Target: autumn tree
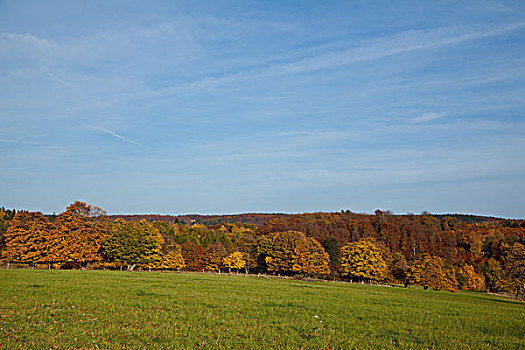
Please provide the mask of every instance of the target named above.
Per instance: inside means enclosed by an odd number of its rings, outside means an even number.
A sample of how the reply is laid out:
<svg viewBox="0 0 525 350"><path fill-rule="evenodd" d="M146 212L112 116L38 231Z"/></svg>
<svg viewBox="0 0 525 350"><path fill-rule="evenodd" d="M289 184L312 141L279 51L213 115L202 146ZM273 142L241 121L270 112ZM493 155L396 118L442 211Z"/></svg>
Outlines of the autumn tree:
<svg viewBox="0 0 525 350"><path fill-rule="evenodd" d="M298 241L306 239L304 233L297 231L287 231L283 232L278 232L267 237L259 242L258 252L259 256L259 260L264 259L263 263L266 267L267 271L276 274L293 274L294 257L296 254L295 249Z"/></svg>
<svg viewBox="0 0 525 350"><path fill-rule="evenodd" d="M111 260L127 266L127 270L133 270L138 264L149 268L155 268L162 264L162 247L164 240L156 227L144 219L138 222L127 222L121 219L117 219L113 225L111 231L103 243L105 255Z"/></svg>
<svg viewBox="0 0 525 350"><path fill-rule="evenodd" d="M162 252L161 257L161 262L153 267L157 269L168 270L176 270L178 271L182 269L186 266L182 254L181 247L178 245L174 245L169 247L164 251Z"/></svg>
<svg viewBox="0 0 525 350"><path fill-rule="evenodd" d="M517 299L521 291L523 295L524 300L525 298L525 246L519 243L515 243L508 251L505 258L505 270L509 283L509 289L514 291L516 294Z"/></svg>
<svg viewBox="0 0 525 350"><path fill-rule="evenodd" d="M505 278L503 270L500 262L492 258L489 258L483 268L485 278L485 282L487 287L489 291L494 292L500 292L505 290Z"/></svg>
<svg viewBox="0 0 525 350"><path fill-rule="evenodd" d="M375 281L379 281L385 278L387 270L387 265L384 259L383 259L381 250L372 239L364 239L357 242L351 242L341 248L341 274L355 280Z"/></svg>
<svg viewBox="0 0 525 350"><path fill-rule="evenodd" d="M14 217L5 234L5 246L4 257L7 261L22 262L29 263L32 267L37 263L42 263L47 261L47 256L45 248L50 234L53 230L52 225L41 212L36 212L20 211Z"/></svg>
<svg viewBox="0 0 525 350"><path fill-rule="evenodd" d="M186 264L186 269L193 271L199 271L203 269L203 250L202 246L191 241L188 241L182 245L182 253L184 260Z"/></svg>
<svg viewBox="0 0 525 350"><path fill-rule="evenodd" d="M406 280L407 278L408 265L405 256L401 253L394 253L392 256L391 265L390 269L392 274L392 277L398 281L398 282L402 282L407 286Z"/></svg>
<svg viewBox="0 0 525 350"><path fill-rule="evenodd" d="M246 263L241 252L236 251L231 254L227 256L223 259L223 263L229 270L231 273L231 269L235 269L237 272L241 269L245 267Z"/></svg>
<svg viewBox="0 0 525 350"><path fill-rule="evenodd" d="M442 290L455 291L457 287L457 282L450 269L446 269L441 258L436 256L425 254L420 259L416 260L409 270L408 279L411 284L417 284L422 286L426 289L430 288L436 290Z"/></svg>
<svg viewBox="0 0 525 350"><path fill-rule="evenodd" d="M467 264L460 267L458 272L463 279L463 283L460 288L474 291L481 291L485 290L485 284L483 275L477 273L472 265Z"/></svg>
<svg viewBox="0 0 525 350"><path fill-rule="evenodd" d="M5 246L5 234L6 232L10 222L14 217L16 211L14 209L12 210L6 209L2 206L0 209L0 253L4 250Z"/></svg>
<svg viewBox="0 0 525 350"><path fill-rule="evenodd" d="M102 245L102 241L107 231L107 225L102 219L106 214L103 210L97 207L89 205L83 202L77 201L67 207L66 211L60 214L56 221L57 226L53 233L51 238L47 243L47 250L50 260L60 262L78 264L84 269L89 262L103 262Z"/></svg>
<svg viewBox="0 0 525 350"><path fill-rule="evenodd" d="M213 271L218 272L223 266L223 259L227 254L226 250L221 242L217 242L210 245L204 249L203 258L202 257L204 268L208 271Z"/></svg>
<svg viewBox="0 0 525 350"><path fill-rule="evenodd" d="M245 269L248 274L249 270L254 267L257 267L257 240L254 236L253 230L249 233L245 232L241 233L240 235L236 237L235 242L235 251L241 252L246 263Z"/></svg>
<svg viewBox="0 0 525 350"><path fill-rule="evenodd" d="M307 238L305 237L295 241L292 270L298 273L303 273L312 276L317 276L327 275L331 272L329 266L329 256L320 243L311 237Z"/></svg>

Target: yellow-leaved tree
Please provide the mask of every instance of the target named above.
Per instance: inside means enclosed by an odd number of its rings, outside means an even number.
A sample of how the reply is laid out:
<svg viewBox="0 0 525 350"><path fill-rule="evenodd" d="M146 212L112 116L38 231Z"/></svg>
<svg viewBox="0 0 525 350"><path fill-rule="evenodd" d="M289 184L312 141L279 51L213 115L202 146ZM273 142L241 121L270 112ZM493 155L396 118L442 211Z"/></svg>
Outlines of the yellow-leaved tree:
<svg viewBox="0 0 525 350"><path fill-rule="evenodd" d="M485 290L485 282L482 274L476 273L473 266L468 264L459 268L459 273L464 277L465 282L462 288L468 290L477 291L481 291Z"/></svg>
<svg viewBox="0 0 525 350"><path fill-rule="evenodd" d="M246 263L241 252L236 251L227 256L223 259L223 264L228 268L231 273L231 269L235 269L237 272L241 269L245 267Z"/></svg>
<svg viewBox="0 0 525 350"><path fill-rule="evenodd" d="M318 241L310 237L309 238L301 239L295 242L292 271L318 277L319 276L330 274L329 261L329 255Z"/></svg>
<svg viewBox="0 0 525 350"><path fill-rule="evenodd" d="M387 264L383 258L381 250L372 239L364 239L357 242L352 242L347 244L341 248L341 274L353 280L364 281L381 281L386 277L387 269Z"/></svg>
<svg viewBox="0 0 525 350"><path fill-rule="evenodd" d="M162 253L161 259L162 259L160 264L155 266L155 268L166 270L174 270L178 271L184 268L185 264L184 259L182 255L181 249L179 245L169 246L166 251Z"/></svg>
<svg viewBox="0 0 525 350"><path fill-rule="evenodd" d="M422 286L426 289L431 288L435 290L441 290L456 291L457 287L457 281L451 269L447 269L444 265L442 260L440 257L425 254L420 259L416 260L409 270L408 275L408 281L413 284L417 284Z"/></svg>

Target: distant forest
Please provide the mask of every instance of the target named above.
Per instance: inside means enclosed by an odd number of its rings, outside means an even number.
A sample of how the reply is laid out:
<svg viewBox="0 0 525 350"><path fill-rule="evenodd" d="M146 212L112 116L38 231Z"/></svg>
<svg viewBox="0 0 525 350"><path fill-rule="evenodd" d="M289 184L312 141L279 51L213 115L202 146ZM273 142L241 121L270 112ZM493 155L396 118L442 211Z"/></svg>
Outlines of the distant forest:
<svg viewBox="0 0 525 350"><path fill-rule="evenodd" d="M248 213L244 214L210 215L191 214L181 215L136 214L134 215L109 215L110 218L115 219L121 218L123 220L138 221L145 219L149 221L156 221L176 223L193 224L199 224L208 226L225 223L250 223L260 227L264 226L271 220L276 219L280 219L299 214L269 213ZM494 220L505 220L500 218L465 214L437 214L425 213L421 215L429 215L436 218L441 219L448 217L456 219L460 222L467 223L479 223ZM343 209L342 213L346 212ZM389 213L387 210L385 213Z"/></svg>
<svg viewBox="0 0 525 350"><path fill-rule="evenodd" d="M428 288L454 291L460 289L523 294L525 279L525 221L459 214L435 215L430 213L398 215L378 210L373 214L362 214L349 211L296 214L184 215L177 216L155 215L107 215L102 209L80 202L74 202L60 215L45 215L35 212L0 209L0 246L3 265L8 267L13 265L44 268L139 269L256 273L279 275L400 284L406 286L416 284Z"/></svg>

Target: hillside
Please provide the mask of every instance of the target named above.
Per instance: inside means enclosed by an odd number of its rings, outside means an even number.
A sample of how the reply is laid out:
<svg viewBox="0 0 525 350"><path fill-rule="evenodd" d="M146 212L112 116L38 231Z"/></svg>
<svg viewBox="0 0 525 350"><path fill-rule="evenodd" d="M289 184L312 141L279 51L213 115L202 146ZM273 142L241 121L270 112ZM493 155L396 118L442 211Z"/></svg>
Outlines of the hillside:
<svg viewBox="0 0 525 350"><path fill-rule="evenodd" d="M174 223L193 224L197 224L209 226L224 223L228 223L232 224L237 222L254 224L258 227L262 227L272 220L285 218L300 214L268 213L245 213L241 214L231 214L217 215L195 214L173 215L147 214L134 214L130 215L120 214L110 215L111 220L120 218L125 220L136 221L144 219L151 221L156 221ZM451 217L463 223L481 223L487 221L503 221L508 219L487 216L483 216L467 214L430 214L431 216L441 220L446 217ZM402 214L395 214L398 216L405 216Z"/></svg>
<svg viewBox="0 0 525 350"><path fill-rule="evenodd" d="M5 349L31 348L36 349L60 348L67 349L339 349L519 349L525 346L523 317L525 312L525 304L487 294L432 292L417 288L396 288L332 282L307 282L224 274L180 273L134 273L115 271L0 270L0 297L2 308L0 342Z"/></svg>

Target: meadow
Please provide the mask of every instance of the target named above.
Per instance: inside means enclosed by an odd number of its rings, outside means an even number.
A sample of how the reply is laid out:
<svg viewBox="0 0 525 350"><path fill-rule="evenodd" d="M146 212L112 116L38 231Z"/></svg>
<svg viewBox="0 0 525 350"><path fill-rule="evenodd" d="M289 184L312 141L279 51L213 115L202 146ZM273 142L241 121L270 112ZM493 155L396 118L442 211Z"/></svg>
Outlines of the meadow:
<svg viewBox="0 0 525 350"><path fill-rule="evenodd" d="M525 349L525 303L481 293L456 293L329 282L312 282L227 275L205 275L194 273L150 273L146 272L30 270L4 269L0 271L0 343L2 349L214 349L506 349Z"/></svg>

